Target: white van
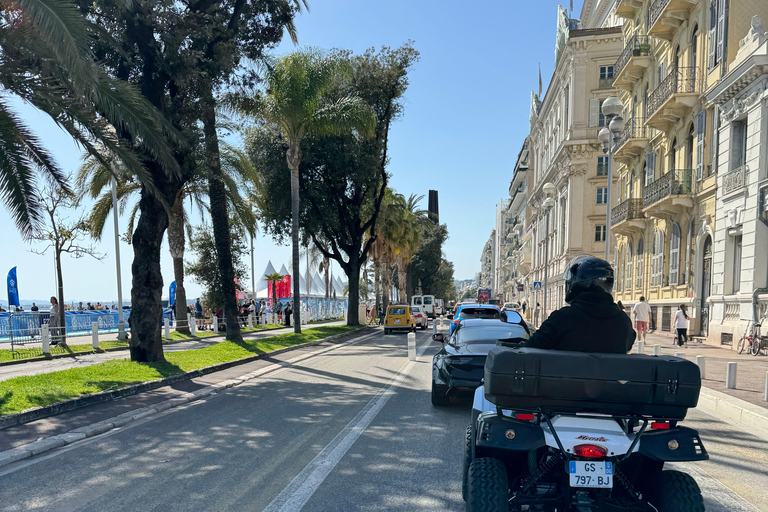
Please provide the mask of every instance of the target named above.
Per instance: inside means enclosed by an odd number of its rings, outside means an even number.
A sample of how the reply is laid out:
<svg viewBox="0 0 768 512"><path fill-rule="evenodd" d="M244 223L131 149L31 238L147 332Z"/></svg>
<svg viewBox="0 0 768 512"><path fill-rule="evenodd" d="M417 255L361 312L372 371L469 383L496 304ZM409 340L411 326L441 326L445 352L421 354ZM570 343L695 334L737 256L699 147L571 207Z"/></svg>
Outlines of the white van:
<svg viewBox="0 0 768 512"><path fill-rule="evenodd" d="M435 300L434 295L413 295L411 305L421 307L423 312L426 313L429 318L435 318Z"/></svg>
<svg viewBox="0 0 768 512"><path fill-rule="evenodd" d="M442 299L435 299L435 303L434 312L435 316L442 316L444 313L444 303Z"/></svg>

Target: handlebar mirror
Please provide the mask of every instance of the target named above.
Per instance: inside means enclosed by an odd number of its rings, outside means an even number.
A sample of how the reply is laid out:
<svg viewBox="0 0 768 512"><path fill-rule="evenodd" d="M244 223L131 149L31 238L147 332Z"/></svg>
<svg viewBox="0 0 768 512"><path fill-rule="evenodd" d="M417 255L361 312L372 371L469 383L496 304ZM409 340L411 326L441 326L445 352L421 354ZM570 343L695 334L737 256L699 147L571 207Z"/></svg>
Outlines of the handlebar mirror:
<svg viewBox="0 0 768 512"><path fill-rule="evenodd" d="M442 333L435 333L437 334L433 334L432 337L433 341L437 342L444 343L444 334Z"/></svg>

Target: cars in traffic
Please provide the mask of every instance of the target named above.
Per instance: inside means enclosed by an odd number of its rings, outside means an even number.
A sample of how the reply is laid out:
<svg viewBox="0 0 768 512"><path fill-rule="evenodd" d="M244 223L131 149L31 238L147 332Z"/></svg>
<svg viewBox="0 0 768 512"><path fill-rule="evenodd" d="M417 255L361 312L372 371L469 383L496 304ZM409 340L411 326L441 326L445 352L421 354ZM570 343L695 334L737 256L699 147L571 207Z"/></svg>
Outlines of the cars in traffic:
<svg viewBox="0 0 768 512"><path fill-rule="evenodd" d="M518 311L519 313L520 307L521 307L519 303L515 302L505 302L500 310L505 311Z"/></svg>
<svg viewBox="0 0 768 512"><path fill-rule="evenodd" d="M412 306L410 309L413 316L416 326L423 330L427 329L428 325L428 319L426 315L419 306Z"/></svg>
<svg viewBox="0 0 768 512"><path fill-rule="evenodd" d="M467 319L500 319L500 311L497 305L470 303L460 305L450 324L449 334L452 334L461 321Z"/></svg>
<svg viewBox="0 0 768 512"><path fill-rule="evenodd" d="M388 305L384 325L384 333L388 334L394 331L415 331L416 326L414 317L411 311L411 306L406 304L404 305Z"/></svg>
<svg viewBox="0 0 768 512"><path fill-rule="evenodd" d="M444 304L443 299L435 299L435 305L434 310L435 316L442 316L444 313Z"/></svg>
<svg viewBox="0 0 768 512"><path fill-rule="evenodd" d="M500 342L512 343L521 341L529 337L527 330L519 323L523 319L518 315L512 317L510 313L507 322L497 319L464 319L448 338L442 333L433 334L434 340L443 344L433 358L431 400L433 405L448 405L454 398L473 395L475 389L480 385L484 375L484 366L488 352Z"/></svg>
<svg viewBox="0 0 768 512"><path fill-rule="evenodd" d="M423 308L423 312L430 318L435 318L435 299L434 295L414 295L411 299L411 306L419 306Z"/></svg>

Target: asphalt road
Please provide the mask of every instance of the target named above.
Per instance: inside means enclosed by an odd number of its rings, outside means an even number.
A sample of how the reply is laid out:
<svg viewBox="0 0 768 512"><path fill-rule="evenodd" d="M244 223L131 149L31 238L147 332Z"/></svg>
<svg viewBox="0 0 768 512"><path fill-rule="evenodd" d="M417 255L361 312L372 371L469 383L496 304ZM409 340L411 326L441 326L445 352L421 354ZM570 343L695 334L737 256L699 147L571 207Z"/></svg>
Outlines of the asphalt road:
<svg viewBox="0 0 768 512"><path fill-rule="evenodd" d="M426 332L417 334L417 346L424 354L415 362L408 362L405 335L377 335L279 370L209 398L147 418L109 433L0 469L0 509L7 511L182 511L193 510L218 511L463 511L464 507L460 492L462 437L468 418L468 405L432 408L429 397L431 356L437 349ZM695 411L686 424L699 429L712 458L709 462L681 465L696 476L705 494L708 512L768 511L768 442Z"/></svg>

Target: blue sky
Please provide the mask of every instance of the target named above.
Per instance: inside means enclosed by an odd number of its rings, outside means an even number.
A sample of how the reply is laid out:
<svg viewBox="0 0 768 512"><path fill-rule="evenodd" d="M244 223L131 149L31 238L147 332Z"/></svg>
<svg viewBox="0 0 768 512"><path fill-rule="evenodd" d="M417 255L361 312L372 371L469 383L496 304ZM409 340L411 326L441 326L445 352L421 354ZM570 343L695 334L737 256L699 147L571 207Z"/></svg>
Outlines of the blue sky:
<svg viewBox="0 0 768 512"><path fill-rule="evenodd" d="M540 62L545 89L553 70L557 1L488 0L483 2L421 0L310 0L310 12L301 14L296 22L300 45L346 48L358 53L372 46L397 46L412 38L422 57L411 72L404 117L393 127L389 144L391 184L400 194L426 194L430 188L439 191L440 221L447 224L450 237L443 249L448 259L454 262L456 279L471 278L479 269L479 255L494 225L496 204L506 196L515 159L528 129L530 91L538 88L538 66ZM53 255L39 256L30 252L33 247L22 241L5 209L0 211L7 222L0 223L0 274L3 278L12 266L17 266L21 300L44 299L54 293ZM116 299L116 286L113 232L108 226L100 250L108 256L102 261L64 257L65 300L112 301ZM29 125L39 134L62 167L70 172L76 170L80 162L80 152L73 142L42 115L22 106L20 111ZM266 236L257 236L255 243L256 278L270 259L279 271L280 265L289 263L290 247L278 247ZM123 296L130 297L132 251L129 245L121 244ZM173 276L170 256L165 247L161 256L166 293ZM200 286L187 281L188 298L200 295ZM294 50L288 38L276 51L279 55ZM582 0L575 1L574 18L579 16ZM3 286L0 298L4 304L7 297ZM125 230L125 219L121 219L121 229Z"/></svg>

